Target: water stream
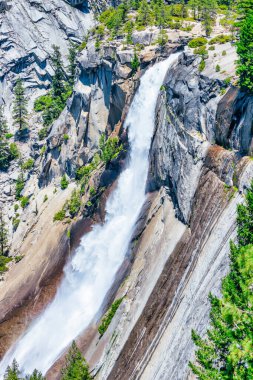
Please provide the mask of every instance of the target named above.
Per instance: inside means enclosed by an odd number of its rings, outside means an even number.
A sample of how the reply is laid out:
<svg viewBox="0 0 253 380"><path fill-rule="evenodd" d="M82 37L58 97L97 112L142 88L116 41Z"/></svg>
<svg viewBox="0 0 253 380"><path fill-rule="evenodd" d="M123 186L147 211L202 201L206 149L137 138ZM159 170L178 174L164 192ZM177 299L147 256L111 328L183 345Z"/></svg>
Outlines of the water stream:
<svg viewBox="0 0 253 380"><path fill-rule="evenodd" d="M112 284L116 273L123 261L139 214L145 200L145 188L148 170L148 162L149 152L154 126L154 117L157 98L167 70L178 59L178 54L174 54L164 61L157 64L149 69L143 76L138 90L134 98L124 125L128 130L130 150L126 166L120 175L117 186L107 201L105 222L94 226L92 230L81 239L80 245L76 250L70 261L66 265L64 271L64 277L53 301L30 326L28 329L6 354L0 364L0 377L2 378L7 366L15 357L24 373L31 373L35 367L45 374L69 344L74 339L88 326L100 308L105 296Z"/></svg>

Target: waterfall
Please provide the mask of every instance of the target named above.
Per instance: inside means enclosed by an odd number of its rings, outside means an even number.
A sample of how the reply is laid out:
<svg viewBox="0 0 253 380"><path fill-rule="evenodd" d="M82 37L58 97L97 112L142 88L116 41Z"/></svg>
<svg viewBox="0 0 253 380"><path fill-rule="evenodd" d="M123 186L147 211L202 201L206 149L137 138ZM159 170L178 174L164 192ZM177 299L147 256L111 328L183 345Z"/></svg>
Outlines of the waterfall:
<svg viewBox="0 0 253 380"><path fill-rule="evenodd" d="M120 175L117 186L106 202L106 215L104 223L95 225L91 231L81 238L80 245L64 269L64 277L58 289L54 299L21 337L5 355L0 365L0 373L2 377L7 366L15 357L23 372L30 373L36 368L45 374L70 343L88 326L100 308L105 296L112 284L116 273L123 261L138 217L145 200L145 190L149 160L149 152L154 126L155 109L158 95L168 68L177 60L179 54L173 54L166 60L158 63L145 72L141 79L139 88L134 98L124 125L128 130L130 150L126 166Z"/></svg>

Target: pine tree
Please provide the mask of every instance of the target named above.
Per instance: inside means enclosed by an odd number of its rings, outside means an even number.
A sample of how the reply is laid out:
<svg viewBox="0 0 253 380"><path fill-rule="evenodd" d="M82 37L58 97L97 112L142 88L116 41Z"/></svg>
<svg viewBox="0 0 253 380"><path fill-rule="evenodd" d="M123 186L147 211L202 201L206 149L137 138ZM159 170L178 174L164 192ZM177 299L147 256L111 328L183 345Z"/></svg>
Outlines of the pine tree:
<svg viewBox="0 0 253 380"><path fill-rule="evenodd" d="M209 37L211 33L212 29L212 26L214 22L216 17L217 1L215 0L202 0L200 4L202 22L205 32L206 36Z"/></svg>
<svg viewBox="0 0 253 380"><path fill-rule="evenodd" d="M88 365L86 361L82 355L75 342L73 340L73 342L69 351L66 357L66 361L65 366L62 370L62 376L61 380L91 380L91 376L89 374L89 369Z"/></svg>
<svg viewBox="0 0 253 380"><path fill-rule="evenodd" d="M55 45L52 46L53 50L53 53L51 59L52 64L54 71L54 75L52 81L52 91L53 97L57 97L61 98L65 90L64 82L65 78L65 73L63 69L63 65L61 53L59 47Z"/></svg>
<svg viewBox="0 0 253 380"><path fill-rule="evenodd" d="M10 151L8 143L5 135L8 131L6 120L5 120L3 112L3 107L0 107L0 170L6 170L9 164L10 155Z"/></svg>
<svg viewBox="0 0 253 380"><path fill-rule="evenodd" d="M71 42L70 44L68 57L69 65L68 65L69 81L70 85L73 86L75 78L77 65L77 45Z"/></svg>
<svg viewBox="0 0 253 380"><path fill-rule="evenodd" d="M207 332L207 336L204 340L193 330L192 337L198 348L196 355L196 363L190 363L190 367L199 380L228 380L232 379L241 380L248 380L253 379L253 289L253 229L252 225L253 217L253 182L247 194L245 205L238 205L238 212L237 220L238 230L238 244L231 243L230 252L230 272L225 278L222 283L222 297L218 298L210 295L211 309L210 317L211 323L211 327Z"/></svg>
<svg viewBox="0 0 253 380"><path fill-rule="evenodd" d="M241 15L243 18L247 16L246 15L253 12L253 0L241 0L237 2L237 7L238 11Z"/></svg>
<svg viewBox="0 0 253 380"><path fill-rule="evenodd" d="M1 207L0 212L0 256L8 256L8 232L3 216L3 211Z"/></svg>
<svg viewBox="0 0 253 380"><path fill-rule="evenodd" d="M150 7L147 1L148 0L142 0L140 4L138 18L138 23L143 26L147 26L150 23L151 17Z"/></svg>
<svg viewBox="0 0 253 380"><path fill-rule="evenodd" d="M201 0L190 0L189 3L190 8L193 10L193 15L195 21L199 16L201 5Z"/></svg>
<svg viewBox="0 0 253 380"><path fill-rule="evenodd" d="M15 87L14 90L15 100L14 98L13 117L15 125L17 125L20 131L21 131L27 128L27 117L28 113L27 108L27 100L25 96L25 90L21 79L17 79Z"/></svg>
<svg viewBox="0 0 253 380"><path fill-rule="evenodd" d="M25 380L46 380L45 377L44 378L41 372L39 372L36 368L31 375L27 375L25 378Z"/></svg>
<svg viewBox="0 0 253 380"><path fill-rule="evenodd" d="M237 44L237 51L239 58L237 69L237 73L240 78L240 85L244 91L253 93L253 51L252 47L253 35L253 12L247 13L245 19L241 23L240 29L239 40Z"/></svg>
<svg viewBox="0 0 253 380"><path fill-rule="evenodd" d="M18 364L16 360L14 359L11 366L8 366L5 373L4 378L4 380L21 380L20 376L20 372Z"/></svg>

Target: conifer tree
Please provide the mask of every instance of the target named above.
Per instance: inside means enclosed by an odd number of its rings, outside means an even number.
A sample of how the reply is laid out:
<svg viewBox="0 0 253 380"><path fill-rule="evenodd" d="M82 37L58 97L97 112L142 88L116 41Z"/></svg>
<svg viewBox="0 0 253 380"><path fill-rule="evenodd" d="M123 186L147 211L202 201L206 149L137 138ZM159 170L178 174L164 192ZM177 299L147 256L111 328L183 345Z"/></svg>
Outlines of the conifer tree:
<svg viewBox="0 0 253 380"><path fill-rule="evenodd" d="M70 44L68 57L69 65L68 64L69 82L72 87L74 84L75 77L76 73L77 61L77 45L71 42Z"/></svg>
<svg viewBox="0 0 253 380"><path fill-rule="evenodd" d="M91 380L91 376L89 374L89 369L88 365L86 361L82 355L75 342L73 340L73 342L69 351L66 357L66 361L65 366L62 370L62 376L61 380Z"/></svg>
<svg viewBox="0 0 253 380"><path fill-rule="evenodd" d="M3 211L1 207L0 210L0 256L7 256L8 254L8 230L7 230L3 215Z"/></svg>
<svg viewBox="0 0 253 380"><path fill-rule="evenodd" d="M27 117L28 113L27 108L27 100L25 96L25 90L21 79L17 79L15 87L14 90L15 100L14 98L13 117L15 125L17 125L20 131L21 131L27 128Z"/></svg>
<svg viewBox="0 0 253 380"><path fill-rule="evenodd" d="M31 375L27 375L25 378L25 380L46 380L44 376L43 376L41 372L39 372L36 368Z"/></svg>
<svg viewBox="0 0 253 380"><path fill-rule="evenodd" d="M215 0L202 0L200 5L202 22L205 32L206 36L209 37L211 33L212 29L212 26L214 22L216 17L217 1Z"/></svg>
<svg viewBox="0 0 253 380"><path fill-rule="evenodd" d="M6 120L5 120L3 112L3 108L1 105L0 110L0 170L4 170L8 167L10 156L10 152L8 143L5 135L8 131Z"/></svg>
<svg viewBox="0 0 253 380"><path fill-rule="evenodd" d="M244 91L253 93L253 52L252 48L253 34L253 11L246 13L245 19L241 22L240 29L239 40L237 44L237 51L239 58L237 69L237 73L240 79L240 85Z"/></svg>
<svg viewBox="0 0 253 380"><path fill-rule="evenodd" d="M64 83L65 77L65 73L63 69L63 65L61 53L59 47L55 45L52 46L53 50L53 53L51 59L52 65L54 69L54 75L52 81L52 93L54 97L59 97L61 98L65 90Z"/></svg>
<svg viewBox="0 0 253 380"><path fill-rule="evenodd" d="M139 11L138 20L139 24L143 26L147 26L150 22L151 16L150 7L147 1L148 0L142 0L139 7Z"/></svg>
<svg viewBox="0 0 253 380"><path fill-rule="evenodd" d="M4 380L20 380L20 372L18 364L16 360L14 359L11 366L8 366L5 373L4 378Z"/></svg>
<svg viewBox="0 0 253 380"><path fill-rule="evenodd" d="M211 309L210 317L211 323L211 327L207 332L207 336L204 340L195 332L192 333L193 340L198 348L196 355L196 363L190 363L190 367L199 380L227 380L231 379L242 380L249 380L253 378L253 266L253 229L252 225L253 217L253 182L247 194L245 205L239 205L237 217L238 233L238 244L231 243L230 252L230 271L223 281L222 286L222 297L220 298L210 295Z"/></svg>

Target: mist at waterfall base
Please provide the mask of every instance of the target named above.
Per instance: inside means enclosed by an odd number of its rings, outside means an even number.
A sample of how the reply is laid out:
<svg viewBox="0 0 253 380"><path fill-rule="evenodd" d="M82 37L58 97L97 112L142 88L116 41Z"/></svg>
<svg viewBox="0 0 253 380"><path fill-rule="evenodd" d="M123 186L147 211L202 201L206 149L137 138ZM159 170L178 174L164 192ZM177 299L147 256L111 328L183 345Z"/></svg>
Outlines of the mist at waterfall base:
<svg viewBox="0 0 253 380"><path fill-rule="evenodd" d="M7 367L15 357L24 373L31 373L35 367L45 374L65 349L90 323L100 308L105 296L112 284L116 273L123 261L139 214L145 200L145 189L148 170L148 161L151 139L153 134L155 110L158 95L168 68L177 60L178 54L174 54L166 60L158 63L145 72L141 80L140 85L129 110L124 126L128 131L130 150L127 165L119 177L118 183L116 188L108 199L106 205L106 215L104 224L95 225L92 230L81 239L81 243L64 269L64 277L53 301L30 326L24 334L5 355L0 365L1 379Z"/></svg>

